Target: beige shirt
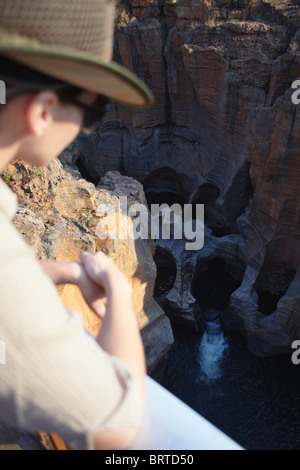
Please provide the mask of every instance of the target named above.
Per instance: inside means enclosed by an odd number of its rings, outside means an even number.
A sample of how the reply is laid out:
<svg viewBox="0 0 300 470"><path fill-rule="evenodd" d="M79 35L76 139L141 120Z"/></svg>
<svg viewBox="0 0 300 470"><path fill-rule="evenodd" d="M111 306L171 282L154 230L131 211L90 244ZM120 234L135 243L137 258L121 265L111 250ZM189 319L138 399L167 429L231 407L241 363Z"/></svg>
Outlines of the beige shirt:
<svg viewBox="0 0 300 470"><path fill-rule="evenodd" d="M5 344L6 364L0 364L0 420L12 428L22 429L34 433L40 430L47 432L56 432L69 443L70 447L81 448L90 448L92 434L107 430L138 425L139 417L136 406L139 399L139 383L125 363L102 350L94 339L84 330L83 321L78 313L64 308L60 300L55 286L42 270L32 249L25 243L11 221L17 209L16 197L0 178L0 341Z"/></svg>

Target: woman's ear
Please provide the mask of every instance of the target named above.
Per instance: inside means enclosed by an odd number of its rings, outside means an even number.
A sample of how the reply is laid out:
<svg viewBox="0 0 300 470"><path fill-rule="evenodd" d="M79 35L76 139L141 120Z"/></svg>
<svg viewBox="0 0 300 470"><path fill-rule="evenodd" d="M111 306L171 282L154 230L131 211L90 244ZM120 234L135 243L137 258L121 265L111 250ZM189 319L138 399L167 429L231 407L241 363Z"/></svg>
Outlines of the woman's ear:
<svg viewBox="0 0 300 470"><path fill-rule="evenodd" d="M58 102L58 98L55 92L50 90L46 90L34 94L26 105L25 112L25 116L27 127L31 134L38 137L43 136L52 123L54 118L55 108Z"/></svg>

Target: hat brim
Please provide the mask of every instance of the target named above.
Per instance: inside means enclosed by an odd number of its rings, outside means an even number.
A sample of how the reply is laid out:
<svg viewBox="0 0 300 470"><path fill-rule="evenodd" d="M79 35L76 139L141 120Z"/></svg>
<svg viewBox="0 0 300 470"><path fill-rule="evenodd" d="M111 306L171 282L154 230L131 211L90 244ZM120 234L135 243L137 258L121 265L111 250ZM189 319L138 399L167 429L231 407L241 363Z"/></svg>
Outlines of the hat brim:
<svg viewBox="0 0 300 470"><path fill-rule="evenodd" d="M98 57L84 52L57 46L45 45L29 39L9 34L3 34L0 30L0 53L11 59L16 61L33 69L86 90L109 97L110 99L119 103L133 107L146 109L151 107L154 102L153 94L145 84L132 73L124 67L114 62L108 62Z"/></svg>

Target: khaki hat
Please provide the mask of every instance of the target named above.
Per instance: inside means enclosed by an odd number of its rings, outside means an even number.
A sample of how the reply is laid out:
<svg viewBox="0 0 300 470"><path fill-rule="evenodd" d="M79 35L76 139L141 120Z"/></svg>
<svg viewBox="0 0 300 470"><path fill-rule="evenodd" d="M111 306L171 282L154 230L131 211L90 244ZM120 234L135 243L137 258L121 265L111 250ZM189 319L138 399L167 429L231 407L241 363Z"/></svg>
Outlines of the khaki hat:
<svg viewBox="0 0 300 470"><path fill-rule="evenodd" d="M115 10L115 2L111 0L0 0L0 54L37 71L89 91L106 96L117 102L139 108L149 108L154 102L153 95L146 85L132 73L116 63L111 61L112 56Z"/></svg>

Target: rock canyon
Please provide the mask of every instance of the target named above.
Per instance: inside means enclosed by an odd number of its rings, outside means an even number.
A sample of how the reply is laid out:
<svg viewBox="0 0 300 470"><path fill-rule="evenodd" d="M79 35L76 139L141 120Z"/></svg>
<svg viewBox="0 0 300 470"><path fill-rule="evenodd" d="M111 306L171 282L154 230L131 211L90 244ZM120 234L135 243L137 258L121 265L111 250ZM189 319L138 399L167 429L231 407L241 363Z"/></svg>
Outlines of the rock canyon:
<svg viewBox="0 0 300 470"><path fill-rule="evenodd" d="M163 358L173 340L169 319L201 332L204 309L211 306L223 310L225 328L241 332L251 352L257 355L271 355L290 351L292 340L300 338L300 107L291 102L291 85L300 75L300 22L298 2L294 0L124 0L118 4L114 52L115 60L136 73L153 91L156 101L151 110L132 110L112 103L99 130L90 137L82 135L48 168L39 173L20 162L9 167L3 178L18 194L20 206L14 222L42 259L77 259L81 250L103 249L112 256L132 281L135 288L135 307L143 334L150 373ZM126 195L130 202L153 203L205 204L205 246L200 251L185 251L185 240L128 241L97 238L96 228L103 214L97 214L98 205L105 202L116 206L119 195ZM174 274L162 308L152 299L156 272L153 255L158 269L167 268ZM60 293L66 304L82 311L88 328L95 334L101 326L83 304L78 293L67 286Z"/></svg>
<svg viewBox="0 0 300 470"><path fill-rule="evenodd" d="M291 102L291 85L300 75L300 41L299 2L279 0L254 1L244 0L125 0L118 5L114 54L115 60L132 70L150 86L156 98L155 106L149 111L131 110L117 104L111 106L98 133L91 138L80 136L64 158L70 164L76 163L85 178L96 184L109 170L132 177L143 184L148 203L205 204L205 241L203 249L197 252L187 252L181 240L157 240L155 257L158 268L167 266L174 271L174 278L163 307L172 321L183 323L196 330L201 330L203 311L209 302L209 290L215 288L214 297L223 309L225 327L242 333L250 350L257 355L270 355L290 351L292 340L300 337L299 243L300 177L299 162L300 140L300 107ZM214 287L208 280L214 279Z"/></svg>

